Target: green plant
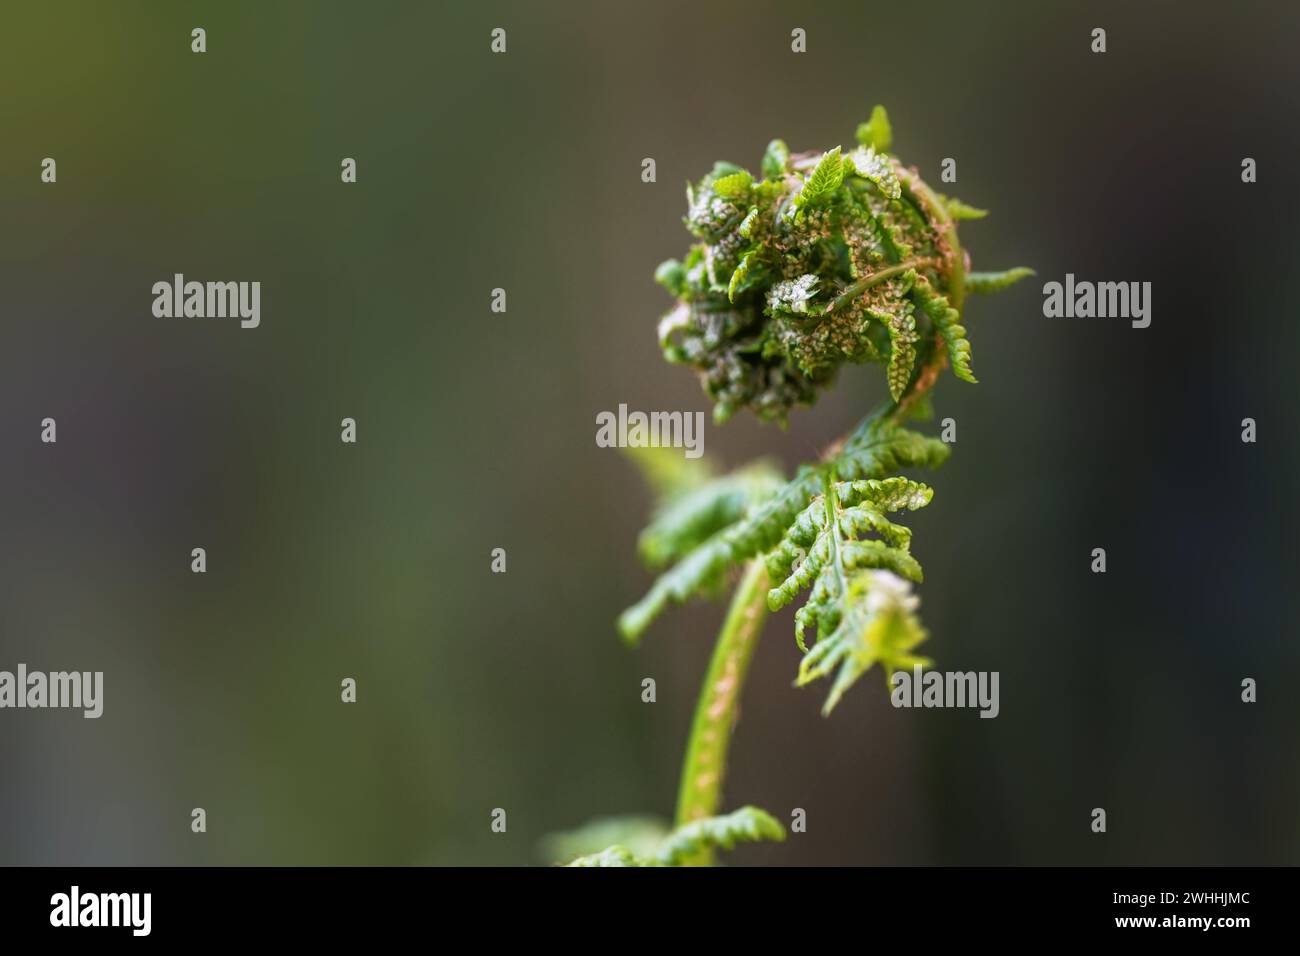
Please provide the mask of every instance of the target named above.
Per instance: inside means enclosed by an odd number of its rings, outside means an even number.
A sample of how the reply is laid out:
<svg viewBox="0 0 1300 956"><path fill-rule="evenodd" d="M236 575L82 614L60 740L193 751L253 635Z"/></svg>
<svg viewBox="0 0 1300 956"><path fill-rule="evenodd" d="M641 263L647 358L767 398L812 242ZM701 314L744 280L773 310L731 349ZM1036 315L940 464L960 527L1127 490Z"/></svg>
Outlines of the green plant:
<svg viewBox="0 0 1300 956"><path fill-rule="evenodd" d="M889 398L816 462L805 464L787 481L762 462L719 477L707 468L641 455L661 500L656 515L641 537L641 555L651 566L666 566L643 599L623 613L618 624L626 640L634 643L667 605L720 590L734 570L743 569L704 682L684 764L674 830L643 854L618 846L575 860L582 865L709 864L713 848L742 839L780 839L785 831L772 817L752 808L717 818L729 740L749 662L767 612L809 595L795 616L796 640L804 654L796 684L833 677L823 711L829 713L847 689L877 663L885 674L930 663L914 652L925 639L912 586L922 580L922 568L910 552L911 532L890 517L929 504L932 489L899 473L905 469L938 467L948 456L948 445L907 428L908 420L929 417L929 392L946 366L962 381L976 382L961 312L966 294L998 291L1033 272L1020 268L998 273L972 273L957 235L957 223L986 213L935 192L890 153L891 127L879 106L858 129L855 149L792 155L780 139L767 146L758 180L746 169L722 161L688 192L687 226L697 240L684 260L662 263L655 277L677 300L659 326L666 360L697 369L719 423L746 407L763 420L786 423L791 407L811 404L845 362L884 364Z"/></svg>

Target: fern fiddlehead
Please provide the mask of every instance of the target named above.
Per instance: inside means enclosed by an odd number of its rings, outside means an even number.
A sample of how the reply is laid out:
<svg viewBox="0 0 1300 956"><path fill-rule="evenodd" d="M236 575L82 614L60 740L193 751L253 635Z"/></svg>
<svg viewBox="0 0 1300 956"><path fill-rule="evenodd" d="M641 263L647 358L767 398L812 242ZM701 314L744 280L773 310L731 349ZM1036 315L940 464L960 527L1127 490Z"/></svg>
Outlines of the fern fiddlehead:
<svg viewBox="0 0 1300 956"><path fill-rule="evenodd" d="M745 408L762 420L786 424L792 407L812 404L844 364L883 364L889 399L818 461L804 464L789 481L776 480L767 466L660 490L664 501L642 540L643 557L674 562L618 621L624 638L634 643L666 607L718 589L735 569L747 565L706 675L686 756L676 819L679 829L715 821L730 737L745 672L766 609L779 610L809 592L795 616L796 640L804 655L795 684L834 676L823 710L829 714L847 689L877 663L885 675L930 663L913 652L925 639L912 586L922 580L922 568L911 552L911 531L890 517L929 504L933 491L902 472L937 467L948 457L948 445L907 428L908 419L927 415L929 391L946 367L963 382L976 382L962 311L966 293L994 293L1033 273L1023 267L995 273L972 273L956 225L986 213L936 192L891 153L892 130L883 108L858 127L855 148L792 155L782 140L771 141L760 163L761 177L724 161L687 190L686 226L696 239L684 260L663 262L655 279L677 299L658 327L665 359L695 369L721 423ZM660 862L695 864L711 862L709 843L688 843L692 848ZM785 832L774 822L745 831L759 837Z"/></svg>

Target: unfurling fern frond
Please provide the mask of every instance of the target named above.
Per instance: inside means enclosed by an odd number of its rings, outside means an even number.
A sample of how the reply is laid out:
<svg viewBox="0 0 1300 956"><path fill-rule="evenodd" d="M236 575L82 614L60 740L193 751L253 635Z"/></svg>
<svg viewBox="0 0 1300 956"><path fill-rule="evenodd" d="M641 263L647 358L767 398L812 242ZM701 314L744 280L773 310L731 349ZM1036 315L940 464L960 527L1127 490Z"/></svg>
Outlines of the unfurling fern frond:
<svg viewBox="0 0 1300 956"><path fill-rule="evenodd" d="M910 553L911 530L890 520L885 515L901 510L915 510L928 504L933 494L929 487L902 477L841 482L824 479L823 490L795 520L778 547L767 556L768 573L775 586L769 591L768 606L773 612L791 603L803 590L811 585L810 599L796 615L796 638L801 650L807 651L804 636L808 626L814 624L819 641L837 629L850 596L849 585L863 571L880 568L918 583L923 577L920 565Z"/></svg>
<svg viewBox="0 0 1300 956"><path fill-rule="evenodd" d="M721 163L688 190L687 227L697 240L683 260L663 263L656 277L678 301L661 322L661 346L667 360L696 368L720 422L746 407L763 419L784 422L793 405L811 404L844 363L883 363L891 396L897 402L919 377L937 337L958 378L974 382L960 312L966 291L993 291L1021 278L1026 270L967 275L966 256L957 239L957 221L983 217L984 211L932 191L915 172L890 154L892 131L885 111L878 107L856 133L860 145L845 153L838 144L827 150L792 155L783 140L772 140L761 161L762 181L734 164ZM923 297L931 307L915 308Z"/></svg>
<svg viewBox="0 0 1300 956"><path fill-rule="evenodd" d="M783 826L765 811L752 806L747 806L726 815L698 820L676 828L663 839L653 853L640 855L623 845L612 845L601 851L576 858L566 864L572 867L635 867L678 866L702 852L716 849L731 850L738 842L783 841L787 835Z"/></svg>
<svg viewBox="0 0 1300 956"><path fill-rule="evenodd" d="M928 636L914 613L919 601L912 593L909 582L888 571L867 571L854 576L847 585L843 601L843 610L833 631L819 640L801 662L796 684L800 686L839 670L823 708L823 714L829 714L849 687L876 663L880 663L887 681L895 671L929 666L931 660L912 654L913 649Z"/></svg>
<svg viewBox="0 0 1300 956"><path fill-rule="evenodd" d="M712 590L725 580L728 572L754 556L765 555L778 546L800 514L822 492L825 476L831 474L848 481L883 479L911 467L935 468L947 458L950 448L942 442L911 431L878 414L869 417L828 461L803 467L791 481L775 486L764 486L761 492L752 496L743 514L679 557L678 562L656 580L644 598L624 612L618 624L626 640L635 641L670 603L679 603ZM656 537L669 540L688 537L688 525L673 527L665 522L665 511L656 520Z"/></svg>
<svg viewBox="0 0 1300 956"><path fill-rule="evenodd" d="M791 481L751 503L743 515L684 555L620 621L626 637L635 640L670 600L680 602L716 587L732 567L763 554L771 586L766 599L769 610L781 610L809 588L808 600L795 614L796 643L805 654L796 684L802 685L840 669L822 712L829 714L845 691L877 661L887 674L927 661L910 653L926 636L914 613L917 599L911 595L909 582L921 582L924 572L911 552L911 531L888 516L926 506L934 495L928 485L891 473L909 467L935 467L947 457L948 446L886 421L870 420L830 460L806 468ZM691 522L678 529L665 521L662 512L658 531L667 540L686 540ZM691 494L706 495L710 484Z"/></svg>
<svg viewBox="0 0 1300 956"><path fill-rule="evenodd" d="M666 360L696 369L719 423L745 408L762 420L786 423L791 407L812 404L845 363L884 365L890 401L816 462L802 465L788 481L760 466L718 478L706 469L674 464L648 469L663 501L640 540L642 558L654 569L668 563L642 599L621 614L618 625L625 639L634 643L667 606L712 592L744 567L710 661L691 729L675 817L679 826L649 853L620 838L572 862L576 866L707 865L712 847L729 847L738 839L781 839L785 832L772 817L751 808L717 818L729 742L749 661L767 611L786 607L807 590L806 602L795 614L796 643L804 653L795 684L833 677L823 711L829 714L849 687L877 663L885 675L930 663L914 652L927 636L916 615L918 600L910 588L923 574L911 551L911 532L893 517L929 504L932 489L903 473L942 464L950 447L905 427L910 420L930 417L930 391L946 366L962 381L976 382L962 309L968 293L996 292L1033 273L1027 269L973 274L957 235L957 222L982 218L986 212L937 193L892 154L892 127L882 107L857 129L858 147L792 154L783 140L771 139L760 163L761 181L735 164L721 163L687 190L686 226L696 240L682 261L663 262L654 277L677 300L659 322L659 343Z"/></svg>
<svg viewBox="0 0 1300 956"><path fill-rule="evenodd" d="M910 553L911 531L886 517L888 513L925 507L933 495L928 486L902 477L888 478L841 482L825 479L822 492L795 521L779 547L767 557L768 574L777 585L768 592L768 607L775 611L787 605L811 585L808 601L796 614L796 640L805 654L796 683L801 686L840 668L823 710L828 715L848 688L876 662L881 662L887 677L893 670L924 662L909 652L926 637L913 613L917 599L911 596L909 581L921 582L922 569ZM817 641L810 651L804 642L807 628L814 627Z"/></svg>

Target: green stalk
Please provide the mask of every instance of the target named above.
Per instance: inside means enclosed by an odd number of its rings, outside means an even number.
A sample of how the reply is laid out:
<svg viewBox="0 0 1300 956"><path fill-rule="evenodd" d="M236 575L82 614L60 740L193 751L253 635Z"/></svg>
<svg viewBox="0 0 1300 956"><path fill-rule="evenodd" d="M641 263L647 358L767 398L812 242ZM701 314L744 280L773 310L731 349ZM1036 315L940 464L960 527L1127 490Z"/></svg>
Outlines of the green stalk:
<svg viewBox="0 0 1300 956"><path fill-rule="evenodd" d="M698 699L681 778L675 822L677 827L718 813L730 739L737 718L741 692L755 646L767 614L768 579L763 559L757 558L749 563L734 595L722 628ZM705 849L686 860L683 865L708 866L712 864L712 850Z"/></svg>
<svg viewBox="0 0 1300 956"><path fill-rule="evenodd" d="M846 287L824 310L828 314L847 306L855 300L867 289L886 279L905 273L909 270L927 264L927 260L921 259L909 259L909 260L875 271Z"/></svg>

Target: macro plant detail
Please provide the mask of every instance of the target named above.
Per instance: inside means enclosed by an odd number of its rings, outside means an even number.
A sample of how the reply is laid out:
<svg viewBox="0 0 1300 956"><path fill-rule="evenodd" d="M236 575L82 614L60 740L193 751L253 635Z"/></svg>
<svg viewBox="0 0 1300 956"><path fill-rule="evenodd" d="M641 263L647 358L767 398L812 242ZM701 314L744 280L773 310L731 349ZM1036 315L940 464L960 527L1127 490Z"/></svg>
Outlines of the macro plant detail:
<svg viewBox="0 0 1300 956"><path fill-rule="evenodd" d="M578 865L708 865L716 847L728 848L738 839L781 839L783 825L754 807L717 816L741 689L765 616L807 595L795 616L795 640L804 654L795 684L831 679L823 711L828 715L849 688L876 664L885 676L931 663L914 651L928 637L917 615L922 568L911 552L911 531L895 519L930 503L933 489L903 472L937 468L949 455L949 445L908 428L910 421L930 417L929 392L946 367L961 381L976 382L962 311L967 293L994 293L1033 273L1022 267L994 273L973 272L957 235L957 223L986 213L936 192L891 153L892 128L884 109L876 106L852 149L792 154L781 139L770 142L759 166L761 177L725 161L687 189L686 226L696 240L683 260L662 263L655 278L677 300L658 325L664 358L696 370L720 424L742 409L785 426L792 407L812 405L844 364L883 364L889 398L816 461L803 464L789 480L764 461L719 476L707 462L643 452L636 455L660 501L640 540L641 557L660 573L644 597L621 615L618 629L633 644L669 605L720 592L737 572L739 577L699 698L682 774L674 830L660 832L648 853L621 846L583 848ZM608 823L590 834L610 835Z"/></svg>
<svg viewBox="0 0 1300 956"><path fill-rule="evenodd" d="M893 135L885 111L878 107L857 132L858 146L846 154L840 146L823 153L791 154L783 140L771 141L761 162L762 181L737 165L720 161L700 182L688 186L687 228L696 238L684 261L668 260L657 269L656 278L678 301L659 324L660 342L667 360L698 369L719 423L746 407L761 419L785 422L791 406L810 405L844 362L885 364L891 398L897 403L929 363L936 341L958 378L974 383L967 332L959 323L964 292L996 290L1029 274L1028 269L996 274L970 274L955 231L957 220L981 218L985 212L933 192L914 169L904 167L888 153Z"/></svg>

